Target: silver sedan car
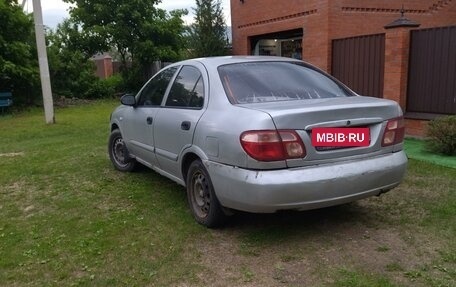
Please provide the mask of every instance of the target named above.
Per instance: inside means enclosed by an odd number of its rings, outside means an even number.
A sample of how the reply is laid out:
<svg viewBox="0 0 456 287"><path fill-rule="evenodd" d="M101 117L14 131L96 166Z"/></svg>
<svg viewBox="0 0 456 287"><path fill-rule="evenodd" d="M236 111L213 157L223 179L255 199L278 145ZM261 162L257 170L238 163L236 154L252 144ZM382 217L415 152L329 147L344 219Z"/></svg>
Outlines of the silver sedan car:
<svg viewBox="0 0 456 287"><path fill-rule="evenodd" d="M404 124L401 109L395 101L359 96L333 77L313 66L299 60L275 57L215 57L183 61L167 66L150 79L136 95L124 95L120 106L112 113L110 123L109 154L114 167L121 171L131 171L140 163L186 187L189 206L197 222L209 227L220 225L235 210L260 213L270 213L282 210L305 210L337 205L384 193L399 185L406 171L407 159L403 150Z"/></svg>

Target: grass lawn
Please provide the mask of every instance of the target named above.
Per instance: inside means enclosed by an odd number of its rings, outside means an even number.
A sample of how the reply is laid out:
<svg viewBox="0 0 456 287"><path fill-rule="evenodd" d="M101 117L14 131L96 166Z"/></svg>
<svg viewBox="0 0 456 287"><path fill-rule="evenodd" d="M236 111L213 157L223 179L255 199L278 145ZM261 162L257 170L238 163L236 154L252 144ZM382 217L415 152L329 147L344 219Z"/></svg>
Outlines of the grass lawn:
<svg viewBox="0 0 456 287"><path fill-rule="evenodd" d="M287 212L269 215L237 214L226 227L218 230L208 230L195 223L187 207L184 188L146 169L133 173L119 173L112 168L106 149L109 115L117 103L112 101L100 101L86 105L56 110L57 125L45 126L42 110L32 110L21 114L0 116L0 286L456 286L456 169L410 159L407 179L401 186L385 195L337 207L305 212Z"/></svg>
<svg viewBox="0 0 456 287"><path fill-rule="evenodd" d="M456 156L447 156L430 152L426 147L425 141L412 138L407 138L405 141L405 147L408 157L414 159L430 162L435 164L453 168L456 168Z"/></svg>

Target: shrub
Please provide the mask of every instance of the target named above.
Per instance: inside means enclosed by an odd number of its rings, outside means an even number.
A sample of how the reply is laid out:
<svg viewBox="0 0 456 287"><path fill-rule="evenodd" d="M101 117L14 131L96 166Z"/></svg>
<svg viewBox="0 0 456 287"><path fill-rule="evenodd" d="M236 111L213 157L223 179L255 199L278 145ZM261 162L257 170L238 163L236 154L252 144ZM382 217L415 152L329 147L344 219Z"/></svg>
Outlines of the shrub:
<svg viewBox="0 0 456 287"><path fill-rule="evenodd" d="M435 152L442 153L448 155L456 155L456 115L451 116L445 116L437 118L429 122L427 132L427 144L428 148Z"/></svg>
<svg viewBox="0 0 456 287"><path fill-rule="evenodd" d="M114 92L115 94L124 93L126 89L125 88L125 84L123 79L121 75L120 74L116 74L104 80L107 86L111 88Z"/></svg>
<svg viewBox="0 0 456 287"><path fill-rule="evenodd" d="M106 79L96 79L92 84L85 95L85 98L92 99L110 98L115 96L115 95L123 92L124 88L123 89L124 83L122 77L119 75L114 75Z"/></svg>
<svg viewBox="0 0 456 287"><path fill-rule="evenodd" d="M92 83L92 84L85 94L84 97L88 99L98 99L111 97L114 93L113 89L104 81L106 80L98 79L96 81Z"/></svg>

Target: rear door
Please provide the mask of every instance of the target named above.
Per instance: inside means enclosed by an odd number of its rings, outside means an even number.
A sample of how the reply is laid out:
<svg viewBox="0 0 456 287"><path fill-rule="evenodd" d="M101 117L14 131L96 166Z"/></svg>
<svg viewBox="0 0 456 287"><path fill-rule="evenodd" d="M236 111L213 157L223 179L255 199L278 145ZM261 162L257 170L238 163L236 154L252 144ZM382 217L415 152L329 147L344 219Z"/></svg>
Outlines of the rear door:
<svg viewBox="0 0 456 287"><path fill-rule="evenodd" d="M174 75L179 67L171 67L164 70L155 76L142 88L137 97L137 103L135 107L130 107L131 110L125 113L122 121L126 124L122 132L128 146L130 152L138 158L151 166L151 167L156 165L155 151L153 130L156 117L162 103L167 90Z"/></svg>
<svg viewBox="0 0 456 287"><path fill-rule="evenodd" d="M176 177L181 178L181 173L179 165L179 157L185 148L191 146L193 139L194 130L207 105L207 73L202 65L195 64L182 66L171 87L164 106L157 114L154 129L154 136L156 155L159 166L162 170Z"/></svg>

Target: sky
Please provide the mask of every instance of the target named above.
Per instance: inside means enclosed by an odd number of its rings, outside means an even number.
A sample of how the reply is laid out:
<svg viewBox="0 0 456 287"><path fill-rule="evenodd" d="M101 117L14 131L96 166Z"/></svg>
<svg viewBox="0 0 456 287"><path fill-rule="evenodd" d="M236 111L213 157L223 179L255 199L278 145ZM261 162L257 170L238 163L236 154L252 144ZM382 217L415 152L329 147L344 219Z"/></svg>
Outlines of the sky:
<svg viewBox="0 0 456 287"><path fill-rule="evenodd" d="M45 25L54 29L63 19L68 17L68 12L69 4L65 3L61 0L41 0L41 4L43 13L43 20ZM195 0L162 0L158 7L163 9L169 11L176 9L187 9L190 14L183 18L186 24L191 23L193 18L192 11L192 7L196 7ZM223 10L226 20L227 25L231 27L230 7L229 0L222 0L222 4ZM33 7L32 0L27 0L25 6L25 10L30 12L33 11ZM22 0L20 0L17 2L22 3Z"/></svg>

